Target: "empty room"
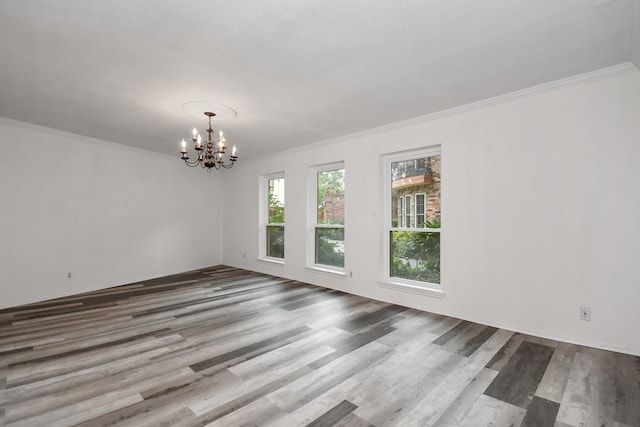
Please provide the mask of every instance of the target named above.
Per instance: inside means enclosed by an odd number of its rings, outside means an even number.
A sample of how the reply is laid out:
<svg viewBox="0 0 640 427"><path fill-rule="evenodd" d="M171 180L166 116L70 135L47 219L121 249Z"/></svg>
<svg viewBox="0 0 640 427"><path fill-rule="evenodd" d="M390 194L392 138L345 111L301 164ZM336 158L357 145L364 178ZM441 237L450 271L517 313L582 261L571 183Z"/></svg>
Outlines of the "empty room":
<svg viewBox="0 0 640 427"><path fill-rule="evenodd" d="M0 19L0 426L429 426L640 427L640 0L221 1L217 0L1 0Z"/></svg>

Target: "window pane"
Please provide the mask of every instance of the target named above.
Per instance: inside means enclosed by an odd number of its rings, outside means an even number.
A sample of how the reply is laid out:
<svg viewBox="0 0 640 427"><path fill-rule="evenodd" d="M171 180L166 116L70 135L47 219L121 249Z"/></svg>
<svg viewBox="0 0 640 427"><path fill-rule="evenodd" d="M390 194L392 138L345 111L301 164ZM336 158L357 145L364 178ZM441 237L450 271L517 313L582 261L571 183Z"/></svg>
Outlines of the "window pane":
<svg viewBox="0 0 640 427"><path fill-rule="evenodd" d="M284 178L279 178L275 179L269 179L269 192L268 196L269 200L269 208L268 223L271 224L275 223L280 224L284 223L284 217L285 211L284 200L285 194L284 185L285 181Z"/></svg>
<svg viewBox="0 0 640 427"><path fill-rule="evenodd" d="M319 172L317 175L317 224L344 224L344 169Z"/></svg>
<svg viewBox="0 0 640 427"><path fill-rule="evenodd" d="M440 232L432 232L391 231L390 239L391 245L391 276L406 279L440 284Z"/></svg>
<svg viewBox="0 0 640 427"><path fill-rule="evenodd" d="M325 265L337 267L344 267L344 228L316 228L316 250L315 263Z"/></svg>
<svg viewBox="0 0 640 427"><path fill-rule="evenodd" d="M266 227L267 237L267 256L271 257L284 258L284 226L273 226L271 225Z"/></svg>
<svg viewBox="0 0 640 427"><path fill-rule="evenodd" d="M425 226L429 228L440 228L441 210L440 206L441 180L441 155L394 162L391 165L392 209L397 209L404 198L404 221L398 221L397 225L392 222L391 227L402 226L411 228L411 214L410 207L407 203L407 196L410 201L413 194L424 193L424 217L423 221ZM416 210L416 219L414 226L419 226L417 220L420 213ZM397 218L392 213L392 218ZM417 198L414 203L418 203Z"/></svg>

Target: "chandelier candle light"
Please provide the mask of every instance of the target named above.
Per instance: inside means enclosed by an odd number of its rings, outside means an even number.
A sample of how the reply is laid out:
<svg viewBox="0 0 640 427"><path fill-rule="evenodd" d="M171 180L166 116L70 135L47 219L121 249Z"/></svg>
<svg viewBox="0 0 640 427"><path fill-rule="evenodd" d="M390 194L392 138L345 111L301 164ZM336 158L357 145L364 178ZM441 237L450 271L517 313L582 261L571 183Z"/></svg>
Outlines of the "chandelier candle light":
<svg viewBox="0 0 640 427"><path fill-rule="evenodd" d="M233 146L231 156L229 156L230 163L225 164L223 158L226 149L224 136L222 131L219 132L219 138L218 143L214 141L212 136L214 131L212 127L211 120L216 114L212 112L204 112L205 115L209 117L209 127L207 130L208 136L207 141L203 141L195 128L193 130L192 141L197 154L197 159L190 161L187 152L187 142L183 139L181 145L181 159L184 160L185 164L191 167L201 166L202 168L206 168L209 173L214 167L217 171L222 168L227 169L232 168L237 158L237 154L236 145Z"/></svg>

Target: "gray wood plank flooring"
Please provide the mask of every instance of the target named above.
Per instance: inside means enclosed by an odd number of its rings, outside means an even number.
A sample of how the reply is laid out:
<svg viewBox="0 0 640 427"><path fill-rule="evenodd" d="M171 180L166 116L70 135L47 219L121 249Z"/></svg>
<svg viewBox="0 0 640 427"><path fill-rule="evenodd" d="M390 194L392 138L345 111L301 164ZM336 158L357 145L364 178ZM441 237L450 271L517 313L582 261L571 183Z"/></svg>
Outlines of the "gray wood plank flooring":
<svg viewBox="0 0 640 427"><path fill-rule="evenodd" d="M341 426L345 427L408 426L586 426L640 426L640 357L622 354L548 340L372 300L295 281L224 266L219 266L0 311L0 426Z"/></svg>

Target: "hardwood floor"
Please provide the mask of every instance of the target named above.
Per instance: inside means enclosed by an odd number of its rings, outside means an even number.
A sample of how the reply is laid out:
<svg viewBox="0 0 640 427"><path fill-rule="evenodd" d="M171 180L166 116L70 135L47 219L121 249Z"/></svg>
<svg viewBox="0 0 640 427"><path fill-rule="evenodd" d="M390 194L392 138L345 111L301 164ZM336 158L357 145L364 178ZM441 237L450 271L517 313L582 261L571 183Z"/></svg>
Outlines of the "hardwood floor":
<svg viewBox="0 0 640 427"><path fill-rule="evenodd" d="M0 426L100 426L114 424L132 426L238 426L242 425L309 426L640 426L640 358L533 337L443 316L422 312L297 282L228 267L220 266L0 311Z"/></svg>

